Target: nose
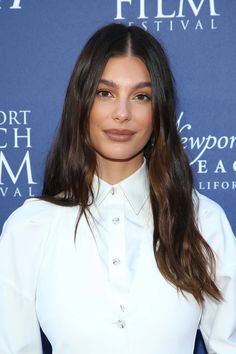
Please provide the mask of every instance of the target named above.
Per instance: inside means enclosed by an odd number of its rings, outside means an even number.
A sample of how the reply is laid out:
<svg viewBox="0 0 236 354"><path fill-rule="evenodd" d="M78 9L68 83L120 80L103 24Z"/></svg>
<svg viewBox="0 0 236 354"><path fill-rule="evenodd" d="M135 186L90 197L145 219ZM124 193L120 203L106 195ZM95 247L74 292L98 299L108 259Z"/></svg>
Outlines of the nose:
<svg viewBox="0 0 236 354"><path fill-rule="evenodd" d="M130 120L131 119L131 115L130 108L128 100L124 99L117 100L115 108L113 112L113 117L112 115L113 120L121 121L121 122L126 120Z"/></svg>

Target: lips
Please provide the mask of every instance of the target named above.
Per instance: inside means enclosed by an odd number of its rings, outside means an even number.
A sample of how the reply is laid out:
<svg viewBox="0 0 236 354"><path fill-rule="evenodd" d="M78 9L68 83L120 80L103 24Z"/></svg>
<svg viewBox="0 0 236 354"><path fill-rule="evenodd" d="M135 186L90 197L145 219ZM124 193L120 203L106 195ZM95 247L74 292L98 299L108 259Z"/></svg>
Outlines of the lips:
<svg viewBox="0 0 236 354"><path fill-rule="evenodd" d="M109 139L115 141L126 141L130 140L135 133L134 131L125 129L106 129L108 130L104 130L104 132Z"/></svg>

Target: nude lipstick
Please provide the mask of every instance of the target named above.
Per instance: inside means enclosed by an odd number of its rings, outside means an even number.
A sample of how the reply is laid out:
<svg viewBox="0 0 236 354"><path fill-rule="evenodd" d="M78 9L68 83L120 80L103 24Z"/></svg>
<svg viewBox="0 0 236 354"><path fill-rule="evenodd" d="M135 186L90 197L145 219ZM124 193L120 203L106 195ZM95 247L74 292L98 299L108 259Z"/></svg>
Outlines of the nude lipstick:
<svg viewBox="0 0 236 354"><path fill-rule="evenodd" d="M108 129L104 130L104 132L109 139L113 141L120 142L124 142L128 141L132 138L135 133L134 131L126 129Z"/></svg>

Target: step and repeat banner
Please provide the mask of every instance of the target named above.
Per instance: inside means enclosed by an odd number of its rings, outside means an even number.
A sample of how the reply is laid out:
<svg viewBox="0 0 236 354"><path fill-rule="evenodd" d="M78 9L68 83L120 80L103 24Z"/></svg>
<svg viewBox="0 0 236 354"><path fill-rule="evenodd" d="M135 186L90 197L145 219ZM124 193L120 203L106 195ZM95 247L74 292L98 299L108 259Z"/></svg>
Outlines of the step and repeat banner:
<svg viewBox="0 0 236 354"><path fill-rule="evenodd" d="M202 193L212 198L223 206L235 232L236 229L235 211L236 207L236 96L235 92L236 82L235 66L236 44L235 36L236 30L236 0L58 0L42 1L30 0L0 0L0 229L8 215L27 198L40 194L45 160L60 117L66 88L72 68L83 45L93 32L103 25L113 22L138 25L150 32L161 41L169 57L175 79L178 96L178 116L177 125L194 171L196 188ZM197 339L195 354L205 354L201 339ZM45 348L45 353L51 352Z"/></svg>

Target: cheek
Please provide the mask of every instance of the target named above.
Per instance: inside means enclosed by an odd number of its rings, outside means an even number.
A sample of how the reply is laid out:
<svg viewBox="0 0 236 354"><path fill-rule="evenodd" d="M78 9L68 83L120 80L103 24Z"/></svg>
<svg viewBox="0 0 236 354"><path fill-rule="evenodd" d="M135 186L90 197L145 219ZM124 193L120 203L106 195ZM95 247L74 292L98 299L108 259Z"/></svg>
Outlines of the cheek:
<svg viewBox="0 0 236 354"><path fill-rule="evenodd" d="M89 118L90 127L91 127L95 124L96 124L97 117L99 117L99 113L96 107L93 107L91 110Z"/></svg>
<svg viewBox="0 0 236 354"><path fill-rule="evenodd" d="M142 112L141 110L139 113L139 120L140 128L147 132L145 133L148 134L152 132L153 128L153 120L151 108L150 110Z"/></svg>
<svg viewBox="0 0 236 354"><path fill-rule="evenodd" d="M95 124L100 122L104 120L107 116L108 117L111 111L111 104L104 102L98 102L95 100L90 113L90 121L94 122Z"/></svg>
<svg viewBox="0 0 236 354"><path fill-rule="evenodd" d="M96 133L96 130L97 128L100 124L102 120L102 116L103 116L101 111L97 105L94 105L91 110L89 118L89 126L90 136L91 136Z"/></svg>

